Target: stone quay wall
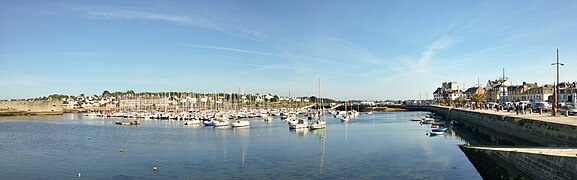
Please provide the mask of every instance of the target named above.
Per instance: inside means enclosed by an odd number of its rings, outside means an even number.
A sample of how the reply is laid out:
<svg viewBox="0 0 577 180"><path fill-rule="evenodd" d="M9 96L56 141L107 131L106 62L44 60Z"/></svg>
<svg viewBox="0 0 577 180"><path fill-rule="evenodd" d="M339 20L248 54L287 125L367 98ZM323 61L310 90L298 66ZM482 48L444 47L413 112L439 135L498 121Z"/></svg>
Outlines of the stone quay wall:
<svg viewBox="0 0 577 180"><path fill-rule="evenodd" d="M49 101L0 101L0 116L5 116L26 115L56 115L63 114L62 101Z"/></svg>
<svg viewBox="0 0 577 180"><path fill-rule="evenodd" d="M473 124L493 130L504 135L512 136L518 138L541 145L548 146L577 147L577 126L568 124L557 123L548 121L543 121L536 119L495 114L486 113L470 110L466 110L454 108L435 106L415 106L413 107L407 107L407 109L416 110L430 111L442 116L448 120L456 120L460 122Z"/></svg>
<svg viewBox="0 0 577 180"><path fill-rule="evenodd" d="M522 148L518 151L507 151L496 149L461 146L461 149L469 156L477 156L476 159L483 159L490 158L499 162L506 163L506 166L512 166L522 172L521 174L535 179L573 179L577 177L577 158L575 155L571 156L553 155L537 153L522 152ZM513 178L517 177L517 175L508 174ZM496 167L484 167L489 169L493 169Z"/></svg>

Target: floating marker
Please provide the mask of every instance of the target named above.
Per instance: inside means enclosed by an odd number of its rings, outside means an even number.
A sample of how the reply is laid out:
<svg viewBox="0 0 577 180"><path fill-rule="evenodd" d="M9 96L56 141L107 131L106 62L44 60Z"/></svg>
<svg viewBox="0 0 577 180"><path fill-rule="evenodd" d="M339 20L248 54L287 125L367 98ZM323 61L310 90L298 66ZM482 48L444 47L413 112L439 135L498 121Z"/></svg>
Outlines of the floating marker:
<svg viewBox="0 0 577 180"><path fill-rule="evenodd" d="M153 170L155 172L157 172L157 167L158 166L154 165Z"/></svg>

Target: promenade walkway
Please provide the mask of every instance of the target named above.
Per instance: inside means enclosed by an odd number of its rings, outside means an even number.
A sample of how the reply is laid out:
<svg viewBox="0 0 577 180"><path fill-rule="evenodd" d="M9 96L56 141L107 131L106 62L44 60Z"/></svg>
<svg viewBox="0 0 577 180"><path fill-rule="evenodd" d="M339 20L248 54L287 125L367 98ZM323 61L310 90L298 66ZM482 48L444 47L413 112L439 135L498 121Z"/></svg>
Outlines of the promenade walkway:
<svg viewBox="0 0 577 180"><path fill-rule="evenodd" d="M575 115L570 115L568 116L557 114L557 116L553 116L552 117L551 112L543 112L542 114L536 113L529 113L529 111L528 110L526 114L518 114L514 111L507 112L505 109L505 111L501 111L478 109L472 110L474 109L457 108L453 108L468 111L481 112L483 113L499 115L513 117L517 117L529 119L542 121L554 123L570 125L577 126L577 116ZM451 107L443 106L436 106L439 107L449 108Z"/></svg>
<svg viewBox="0 0 577 180"><path fill-rule="evenodd" d="M481 149L500 151L515 152L520 152L534 154L539 154L557 156L561 156L574 158L577 157L577 149L571 148L545 148L541 147L537 148L528 148L506 147L490 147L472 146L468 146L468 148Z"/></svg>

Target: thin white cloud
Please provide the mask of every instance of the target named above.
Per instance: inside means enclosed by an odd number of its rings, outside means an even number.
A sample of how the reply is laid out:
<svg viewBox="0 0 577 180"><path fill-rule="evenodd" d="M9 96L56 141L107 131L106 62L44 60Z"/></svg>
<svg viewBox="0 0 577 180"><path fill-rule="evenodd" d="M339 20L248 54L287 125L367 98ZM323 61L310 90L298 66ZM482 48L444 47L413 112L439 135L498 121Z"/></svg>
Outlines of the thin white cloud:
<svg viewBox="0 0 577 180"><path fill-rule="evenodd" d="M227 51L234 52L242 53L259 55L266 56L282 57L286 57L286 56L279 54L277 54L262 52L255 51L242 49L233 48L216 46L201 45L195 44L184 44L184 46L189 47L196 48L211 49Z"/></svg>
<svg viewBox="0 0 577 180"><path fill-rule="evenodd" d="M431 62L437 52L445 49L450 47L454 42L454 40L448 36L446 35L445 35L440 38L436 40L423 51L420 58L417 60L412 60L407 58L403 58L404 67L411 72L415 72L421 74L427 74L430 72L431 66Z"/></svg>
<svg viewBox="0 0 577 180"><path fill-rule="evenodd" d="M160 21L198 27L202 28L215 30L219 32L227 34L231 36L242 37L248 38L254 40L262 40L267 38L267 34L239 26L235 27L229 25L225 23L221 23L207 15L194 15L190 14L182 15L177 15L166 13L151 12L142 10L132 10L115 7L96 6L74 5L64 5L69 9L83 12L91 16L108 19L140 20L145 20Z"/></svg>

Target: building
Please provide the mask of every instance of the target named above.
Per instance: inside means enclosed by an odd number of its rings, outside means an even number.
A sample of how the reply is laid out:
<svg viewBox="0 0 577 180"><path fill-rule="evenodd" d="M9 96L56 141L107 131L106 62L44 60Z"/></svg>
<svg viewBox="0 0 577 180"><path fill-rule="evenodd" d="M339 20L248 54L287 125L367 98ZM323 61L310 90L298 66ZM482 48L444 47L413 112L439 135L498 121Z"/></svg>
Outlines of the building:
<svg viewBox="0 0 577 180"><path fill-rule="evenodd" d="M525 93L529 90L534 88L538 88L538 87L537 83L529 83L523 82L523 84L521 85L512 85L508 87L507 88L508 93L509 91L508 96L507 96L503 98L506 102L513 102L524 101L528 101L530 100L529 95L528 93Z"/></svg>
<svg viewBox="0 0 577 180"><path fill-rule="evenodd" d="M561 103L575 103L577 98L577 81L573 82L563 82L558 84L559 90L558 102Z"/></svg>
<svg viewBox="0 0 577 180"><path fill-rule="evenodd" d="M464 93L463 97L465 100L469 100L471 96L475 95L473 94L484 95L484 88L479 86L475 87L472 87L467 89Z"/></svg>
<svg viewBox="0 0 577 180"><path fill-rule="evenodd" d="M501 98L504 97L508 96L507 87L511 86L511 84L509 80L505 78L505 79L500 78L502 79L490 80L488 81L485 90L484 96L486 101L489 102L498 102L504 99Z"/></svg>
<svg viewBox="0 0 577 180"><path fill-rule="evenodd" d="M453 91L458 89L458 83L456 82L446 82L442 83L442 89L449 91Z"/></svg>
<svg viewBox="0 0 577 180"><path fill-rule="evenodd" d="M458 83L456 82L444 82L441 87L437 88L433 93L433 97L435 101L438 101L442 99L449 99L454 100L458 98L459 97L464 97L465 96L463 91L459 89L458 88Z"/></svg>
<svg viewBox="0 0 577 180"><path fill-rule="evenodd" d="M553 92L554 90L553 85L547 84L544 85L540 87L532 88L526 91L525 93L529 101L536 102L540 102L549 101L549 99L552 99Z"/></svg>

